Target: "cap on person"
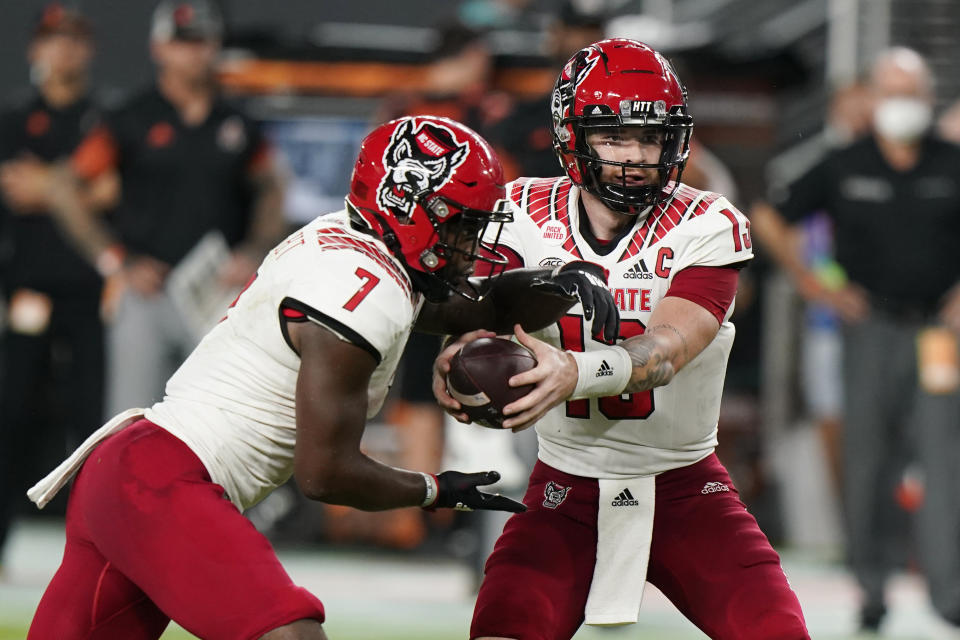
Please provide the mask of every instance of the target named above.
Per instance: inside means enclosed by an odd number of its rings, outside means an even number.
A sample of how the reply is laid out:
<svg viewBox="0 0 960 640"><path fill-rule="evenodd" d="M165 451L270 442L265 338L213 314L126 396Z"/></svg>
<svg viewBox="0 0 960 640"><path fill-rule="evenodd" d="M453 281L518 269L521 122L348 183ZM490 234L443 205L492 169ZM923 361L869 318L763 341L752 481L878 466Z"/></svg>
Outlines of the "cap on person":
<svg viewBox="0 0 960 640"><path fill-rule="evenodd" d="M206 0L173 1L165 0L156 7L153 16L151 30L151 39L162 41L181 40L188 41L217 40L222 38L224 27L221 13L215 4Z"/></svg>
<svg viewBox="0 0 960 640"><path fill-rule="evenodd" d="M46 5L38 15L33 31L33 38L40 38L53 35L70 35L87 38L92 36L92 26L89 20L75 8L68 7L59 2L53 2Z"/></svg>

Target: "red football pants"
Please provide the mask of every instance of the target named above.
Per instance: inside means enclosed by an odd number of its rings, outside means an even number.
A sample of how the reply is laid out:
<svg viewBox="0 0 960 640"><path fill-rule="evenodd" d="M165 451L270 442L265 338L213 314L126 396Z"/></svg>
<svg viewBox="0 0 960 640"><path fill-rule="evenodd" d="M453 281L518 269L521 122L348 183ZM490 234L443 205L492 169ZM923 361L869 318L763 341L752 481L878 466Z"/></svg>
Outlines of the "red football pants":
<svg viewBox="0 0 960 640"><path fill-rule="evenodd" d="M780 565L779 557L741 501L720 461L713 455L693 465L657 476L654 523L647 580L661 590L683 614L714 640L805 640L809 638L798 599L790 587ZM582 624L596 556L598 484L596 480L567 474L538 462L531 476L524 502L529 510L511 517L487 562L471 629L471 638L486 636L514 638L520 640L568 640ZM572 487L558 507L545 507L545 486L551 481L561 487Z"/></svg>
<svg viewBox="0 0 960 640"><path fill-rule="evenodd" d="M223 488L212 482L201 462L183 442L145 419L106 439L88 458L74 482L67 511L65 554L61 565L40 602L27 640L142 640L159 638L171 618L195 635L205 639L237 640L258 638L266 632L299 619L325 619L320 600L293 584L265 537L224 497Z"/></svg>

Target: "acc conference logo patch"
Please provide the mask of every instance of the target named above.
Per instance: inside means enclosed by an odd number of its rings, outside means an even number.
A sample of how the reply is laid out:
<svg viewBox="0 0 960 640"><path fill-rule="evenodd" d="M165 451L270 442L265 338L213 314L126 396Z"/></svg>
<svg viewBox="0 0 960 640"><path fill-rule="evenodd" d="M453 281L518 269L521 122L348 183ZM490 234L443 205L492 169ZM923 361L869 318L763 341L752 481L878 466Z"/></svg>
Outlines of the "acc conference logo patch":
<svg viewBox="0 0 960 640"><path fill-rule="evenodd" d="M401 220L410 217L416 204L414 197L421 193L434 191L448 182L454 171L469 155L469 142L460 143L449 128L423 121L416 129L415 120L406 120L396 128L384 153L383 161L387 171L377 190L377 204Z"/></svg>

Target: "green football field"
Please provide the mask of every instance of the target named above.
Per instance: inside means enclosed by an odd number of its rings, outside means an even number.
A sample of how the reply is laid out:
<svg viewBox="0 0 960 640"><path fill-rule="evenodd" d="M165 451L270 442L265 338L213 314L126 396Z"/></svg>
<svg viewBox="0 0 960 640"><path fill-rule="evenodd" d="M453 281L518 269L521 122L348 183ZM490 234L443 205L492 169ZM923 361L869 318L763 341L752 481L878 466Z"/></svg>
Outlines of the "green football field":
<svg viewBox="0 0 960 640"><path fill-rule="evenodd" d="M466 567L454 561L369 552L303 549L280 551L281 560L295 581L317 595L325 604L328 617L325 628L331 640L451 640L467 638L474 594L474 578ZM18 522L5 552L0 587L0 640L24 640L31 616L44 588L59 563L63 542L62 523L50 520ZM784 568L802 603L812 637L818 640L855 639L857 592L849 576L838 565L821 557L784 553ZM891 609L882 637L898 640L959 640L960 634L941 623L932 612L920 577L904 574L893 579L889 593ZM638 624L614 629L582 628L574 640L701 640L707 637L678 613L659 592L648 585ZM194 636L172 624L162 640L192 640Z"/></svg>

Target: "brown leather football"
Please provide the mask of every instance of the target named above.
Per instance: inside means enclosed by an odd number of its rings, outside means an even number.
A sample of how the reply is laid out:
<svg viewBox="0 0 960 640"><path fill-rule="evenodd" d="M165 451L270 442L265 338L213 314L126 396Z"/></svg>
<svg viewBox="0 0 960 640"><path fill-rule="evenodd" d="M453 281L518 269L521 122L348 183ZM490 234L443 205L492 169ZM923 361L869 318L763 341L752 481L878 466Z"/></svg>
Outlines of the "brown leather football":
<svg viewBox="0 0 960 640"><path fill-rule="evenodd" d="M532 353L520 344L502 338L482 338L467 344L450 360L451 369L447 377L447 387L451 396L461 403L463 410L474 423L490 428L501 429L504 418L502 408L533 390L533 385L510 387L507 381L514 375L533 368L538 363Z"/></svg>

